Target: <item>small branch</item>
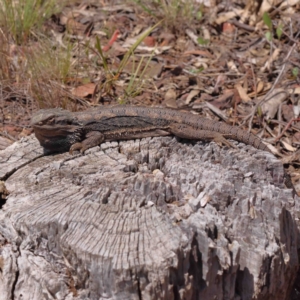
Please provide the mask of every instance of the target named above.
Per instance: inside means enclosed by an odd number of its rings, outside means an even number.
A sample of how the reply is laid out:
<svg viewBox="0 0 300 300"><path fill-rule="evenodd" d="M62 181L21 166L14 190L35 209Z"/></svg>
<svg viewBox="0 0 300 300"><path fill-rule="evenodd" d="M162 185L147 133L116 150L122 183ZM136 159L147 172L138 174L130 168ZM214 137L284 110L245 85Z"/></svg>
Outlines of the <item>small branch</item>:
<svg viewBox="0 0 300 300"><path fill-rule="evenodd" d="M291 125L293 122L300 121L300 118L292 118L285 127L282 132L275 140L275 142L278 142L279 140Z"/></svg>

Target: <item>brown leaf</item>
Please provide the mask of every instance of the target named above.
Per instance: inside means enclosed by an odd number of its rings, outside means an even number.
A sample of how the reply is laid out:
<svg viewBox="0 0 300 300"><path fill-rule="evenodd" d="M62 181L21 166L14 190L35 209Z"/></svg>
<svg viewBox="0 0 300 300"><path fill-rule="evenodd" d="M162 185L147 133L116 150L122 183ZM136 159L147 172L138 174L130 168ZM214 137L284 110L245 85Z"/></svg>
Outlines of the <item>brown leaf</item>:
<svg viewBox="0 0 300 300"><path fill-rule="evenodd" d="M176 97L177 99L176 91L173 89L169 89L166 93L164 98L165 98L164 104L168 107L175 108L177 108Z"/></svg>
<svg viewBox="0 0 300 300"><path fill-rule="evenodd" d="M83 98L93 94L95 90L96 86L94 83L89 83L76 87L77 88L73 89L72 94L80 98Z"/></svg>
<svg viewBox="0 0 300 300"><path fill-rule="evenodd" d="M110 49L113 44L117 39L119 34L120 34L120 31L117 29L116 29L113 34L111 38L106 46L104 46L102 50L105 52L106 52Z"/></svg>
<svg viewBox="0 0 300 300"><path fill-rule="evenodd" d="M281 140L281 142L286 150L293 152L294 152L298 149L292 146L287 142L286 142L283 140Z"/></svg>
<svg viewBox="0 0 300 300"><path fill-rule="evenodd" d="M271 55L263 67L261 67L260 71L262 72L266 72L264 71L269 70L270 72L271 66L275 60L277 60L279 57L279 53L280 55L281 50L280 48L276 48L272 53Z"/></svg>
<svg viewBox="0 0 300 300"><path fill-rule="evenodd" d="M227 90L224 94L209 103L215 106L220 109L228 108L232 107L233 102L234 90Z"/></svg>
<svg viewBox="0 0 300 300"><path fill-rule="evenodd" d="M161 47L170 45L172 43L176 40L176 38L174 34L167 32L163 32L159 35L159 39L162 40L162 41L159 46Z"/></svg>
<svg viewBox="0 0 300 300"><path fill-rule="evenodd" d="M191 90L188 95L186 99L185 104L189 104L194 97L198 95L200 91L198 90Z"/></svg>
<svg viewBox="0 0 300 300"><path fill-rule="evenodd" d="M247 93L244 89L240 84L236 84L235 87L237 90L241 99L245 102L247 102L251 101L251 99L247 94Z"/></svg>
<svg viewBox="0 0 300 300"><path fill-rule="evenodd" d="M151 36L148 36L144 38L143 42L146 46L150 47L154 47L156 43L156 42L155 38Z"/></svg>
<svg viewBox="0 0 300 300"><path fill-rule="evenodd" d="M265 86L264 82L260 80L258 80L256 89L256 93L258 94L264 90L264 86Z"/></svg>
<svg viewBox="0 0 300 300"><path fill-rule="evenodd" d="M291 155L286 155L281 158L282 163L285 164L289 164L295 162L300 162L300 150L298 150L296 151L291 153ZM292 169L290 168L295 169L293 168L291 166L290 164L289 169L289 170Z"/></svg>
<svg viewBox="0 0 300 300"><path fill-rule="evenodd" d="M282 114L285 121L289 121L294 118L294 114L293 107L291 105L283 104L281 110L282 110Z"/></svg>
<svg viewBox="0 0 300 300"><path fill-rule="evenodd" d="M86 25L84 25L78 22L73 18L69 18L66 25L67 30L70 34L77 35L84 35L85 29L86 29Z"/></svg>
<svg viewBox="0 0 300 300"><path fill-rule="evenodd" d="M222 74L221 74L217 77L216 81L213 91L213 92L217 92L219 88L219 87L223 86L227 78L227 76Z"/></svg>
<svg viewBox="0 0 300 300"><path fill-rule="evenodd" d="M300 132L296 132L293 137L293 142L296 143L300 143Z"/></svg>
<svg viewBox="0 0 300 300"><path fill-rule="evenodd" d="M164 66L160 63L152 63L146 70L144 76L146 78L158 78L162 71L163 67Z"/></svg>
<svg viewBox="0 0 300 300"><path fill-rule="evenodd" d="M229 34L233 34L234 33L236 29L234 25L228 22L224 22L226 23L223 23L223 33Z"/></svg>
<svg viewBox="0 0 300 300"><path fill-rule="evenodd" d="M262 109L263 114L266 116L266 119L273 119L275 116L278 110L279 105L290 95L282 88L278 88L276 89L275 89L270 93L268 97L268 101L264 102L261 107Z"/></svg>
<svg viewBox="0 0 300 300"><path fill-rule="evenodd" d="M233 11L231 11L218 14L218 18L214 20L215 23L219 25L231 19L241 15L243 11L242 9L236 9ZM212 19L211 22L213 22Z"/></svg>

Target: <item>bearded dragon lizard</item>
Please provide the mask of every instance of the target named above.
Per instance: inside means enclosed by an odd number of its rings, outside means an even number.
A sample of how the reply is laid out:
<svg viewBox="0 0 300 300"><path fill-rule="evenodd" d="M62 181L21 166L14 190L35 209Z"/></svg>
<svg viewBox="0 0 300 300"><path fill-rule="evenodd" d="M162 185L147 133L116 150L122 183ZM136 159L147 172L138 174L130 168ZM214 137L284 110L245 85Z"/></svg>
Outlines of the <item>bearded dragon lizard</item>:
<svg viewBox="0 0 300 300"><path fill-rule="evenodd" d="M229 138L252 146L261 150L271 152L268 147L264 144L260 138L235 126L232 126L222 122L218 122L186 112L177 111L172 109L134 106L105 106L107 107L96 108L82 112L72 112L61 109L50 109L40 110L32 116L31 126L33 127L36 137L47 152L61 152L68 151L72 153L78 149L82 154L88 149L98 145L105 141L124 140L147 137L174 135L181 138L199 140L211 140L231 147L235 147L225 138ZM292 188L295 191L289 176L286 174L285 183L288 188Z"/></svg>

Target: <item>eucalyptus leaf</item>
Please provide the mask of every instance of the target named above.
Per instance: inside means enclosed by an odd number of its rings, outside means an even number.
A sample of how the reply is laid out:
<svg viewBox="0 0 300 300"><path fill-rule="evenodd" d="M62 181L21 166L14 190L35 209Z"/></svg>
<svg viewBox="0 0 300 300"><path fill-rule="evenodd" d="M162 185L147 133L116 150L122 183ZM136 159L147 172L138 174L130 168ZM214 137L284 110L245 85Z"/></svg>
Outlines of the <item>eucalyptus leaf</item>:
<svg viewBox="0 0 300 300"><path fill-rule="evenodd" d="M266 12L264 12L262 19L263 17L263 21L267 27L268 27L271 32L272 30L272 21L268 13Z"/></svg>

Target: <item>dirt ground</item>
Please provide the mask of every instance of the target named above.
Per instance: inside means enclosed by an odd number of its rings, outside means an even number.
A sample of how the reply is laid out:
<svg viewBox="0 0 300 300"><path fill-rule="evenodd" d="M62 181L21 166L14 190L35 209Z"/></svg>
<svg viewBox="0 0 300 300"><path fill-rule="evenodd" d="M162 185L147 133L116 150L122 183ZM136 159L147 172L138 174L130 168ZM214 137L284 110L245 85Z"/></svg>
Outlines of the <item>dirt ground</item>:
<svg viewBox="0 0 300 300"><path fill-rule="evenodd" d="M30 126L31 115L40 108L61 107L75 111L84 110L92 106L115 104L127 104L168 107L191 111L207 117L241 127L258 135L270 146L274 154L280 158L291 176L297 190L300 191L299 149L300 137L299 113L300 109L300 90L299 79L300 59L299 54L300 2L296 0L286 1L278 0L260 1L232 0L222 1L206 0L190 1L186 0L70 1L60 3L55 0L37 3L30 0L4 0L0 6L0 151L15 141L32 133ZM293 299L298 299L300 288L295 287Z"/></svg>
<svg viewBox="0 0 300 300"><path fill-rule="evenodd" d="M193 111L207 117L239 126L258 135L272 147L274 153L282 159L297 187L299 176L299 146L300 137L298 121L299 108L299 38L300 6L299 1L248 1L170 1L77 1L67 2L60 6L40 22L33 23L29 30L12 30L11 24L25 23L25 16L14 14L15 21L3 16L0 37L2 44L0 63L0 105L1 109L0 144L1 150L17 139L32 133L29 124L32 113L39 108L61 107L73 110L83 110L91 106L114 104L126 104L168 107ZM45 8L42 4L35 8L39 22Z"/></svg>
<svg viewBox="0 0 300 300"><path fill-rule="evenodd" d="M2 7L0 39L2 43L0 63L0 102L1 108L0 149L3 149L16 140L31 133L29 124L32 113L40 108L61 107L73 110L83 110L92 106L115 104L127 104L169 107L178 109L191 110L206 117L242 127L258 135L272 147L274 154L280 157L291 175L297 189L300 190L299 179L299 157L300 127L297 122L299 114L299 67L299 38L300 6L299 1L190 1L169 0L137 1L103 1L68 1L52 9L42 4L31 7L36 13L36 21L26 30L26 13L9 15L7 6ZM17 11L18 5L27 5L28 0L14 1L13 9Z"/></svg>

